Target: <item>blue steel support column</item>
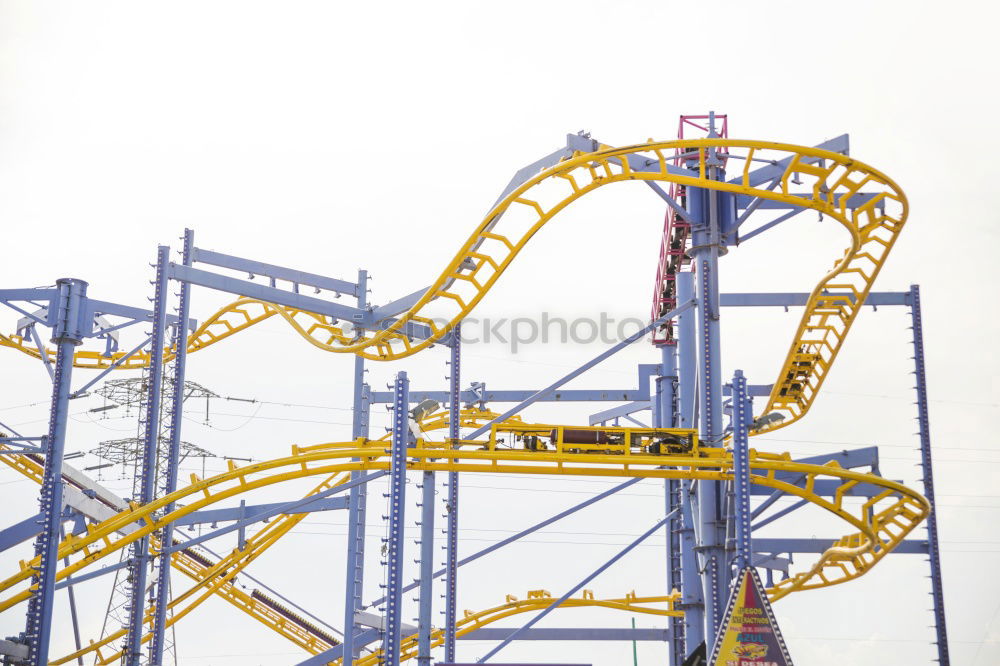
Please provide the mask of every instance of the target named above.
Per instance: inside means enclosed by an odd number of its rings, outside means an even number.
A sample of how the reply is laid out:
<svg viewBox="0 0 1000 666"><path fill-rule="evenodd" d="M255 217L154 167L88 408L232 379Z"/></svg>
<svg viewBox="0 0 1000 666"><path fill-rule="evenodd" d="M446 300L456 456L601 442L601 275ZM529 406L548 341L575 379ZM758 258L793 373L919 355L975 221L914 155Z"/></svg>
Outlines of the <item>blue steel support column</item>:
<svg viewBox="0 0 1000 666"><path fill-rule="evenodd" d="M932 462L925 362L922 329L922 319L919 286L911 285L910 292L914 355L921 459L923 478L924 495L932 505L932 511L925 521L928 534L928 556L930 565L933 605L937 643L938 661L941 666L948 666L950 662L943 594L943 589L937 524Z"/></svg>
<svg viewBox="0 0 1000 666"><path fill-rule="evenodd" d="M189 298L191 285L181 281L179 292L178 314L179 320L174 330L173 343L175 352L172 402L169 409L169 446L167 454L163 494L170 494L176 490L180 455L181 431L183 412L188 332L187 324L190 310ZM170 555L161 555L157 567L154 610L149 649L149 663L153 666L160 666L163 662L165 645L166 609L169 597ZM187 228L183 238L182 261L183 265L190 265L193 246L193 231ZM173 543L174 524L169 522L160 533L161 550ZM170 513L175 509L172 501L164 509L164 513Z"/></svg>
<svg viewBox="0 0 1000 666"><path fill-rule="evenodd" d="M449 663L455 661L455 652L457 608L458 542L459 474L456 472L448 472L447 522L445 576L445 597L444 662ZM460 436L460 393L461 371L461 324L455 326L451 351L449 379L450 383L449 412L449 437L453 447L457 448L457 441Z"/></svg>
<svg viewBox="0 0 1000 666"><path fill-rule="evenodd" d="M81 343L84 332L80 328L81 303L86 297L87 282L71 279L61 279L57 282L58 294L55 308L52 340L57 346L57 356L52 380L53 384L48 433L43 442L45 453L44 467L39 506L43 517L42 530L35 542L35 553L40 559L39 568L32 577L32 585L36 586L29 601L25 635L30 650L29 655L30 663L36 666L48 664L48 655L60 538L63 491L62 471L74 348Z"/></svg>
<svg viewBox="0 0 1000 666"><path fill-rule="evenodd" d="M692 228L692 254L696 277L695 284L697 296L699 417L702 443L708 446L721 446L723 431L719 289L718 280L718 260L721 246L720 205L717 193L696 188L688 188L687 197L695 223ZM697 481L698 514L696 527L701 565L703 593L706 606L705 628L709 653L720 621L729 579L726 563L724 521L720 511L722 484L712 481ZM710 178L718 179L721 171L717 166L707 166ZM714 148L705 160L710 164L714 159Z"/></svg>
<svg viewBox="0 0 1000 666"><path fill-rule="evenodd" d="M383 666L398 666L401 635L402 577L403 571L405 499L406 464L407 448L409 444L408 381L406 373L401 371L397 375L394 388L395 398L394 402L389 499L389 533L387 547L386 602L382 662Z"/></svg>
<svg viewBox="0 0 1000 666"><path fill-rule="evenodd" d="M696 497L692 494L693 482L680 481L681 511L682 530L680 535L682 591L682 602L680 606L685 612L685 629L686 649L690 652L697 648L705 639L705 610L697 557L694 525ZM697 344L696 311L689 310L680 315L676 329L678 338L677 351L679 378L678 394L679 412L679 425L683 428L696 428L698 372L697 365ZM678 302L687 302L695 298L694 273L682 272L676 275Z"/></svg>
<svg viewBox="0 0 1000 666"><path fill-rule="evenodd" d="M430 470L422 473L422 487L420 537L419 543L420 551L418 619L418 650L417 663L423 666L431 666L431 632L433 603L434 541L435 475Z"/></svg>
<svg viewBox="0 0 1000 666"><path fill-rule="evenodd" d="M360 653L360 646L355 646L354 636L362 629L355 621L356 612L362 609L367 493L366 484L361 484L351 488L348 503L347 556L346 571L344 625L344 664L349 666ZM368 438L369 428L370 388L364 381L365 359L357 354L354 360L354 389L352 438ZM367 271L358 270L357 299L359 310L367 306ZM355 480L364 475L362 471L351 472L351 479Z"/></svg>
<svg viewBox="0 0 1000 666"><path fill-rule="evenodd" d="M163 351L165 335L169 250L168 246L159 246L154 285L153 316L150 349L149 377L146 400L144 443L143 455L140 470L140 481L139 498L132 498L141 505L149 503L154 497L159 431L160 404L163 369ZM149 537L145 536L135 541L131 546L130 579L130 605L128 609L128 624L123 656L124 662L129 666L139 666L141 659L141 639L144 632L145 594L147 585L149 554Z"/></svg>
<svg viewBox="0 0 1000 666"><path fill-rule="evenodd" d="M736 519L735 531L736 537L736 553L735 567L738 572L752 563L751 535L749 441L749 430L752 420L751 405L747 390L747 382L741 370L736 370L732 381L733 439L734 479Z"/></svg>
<svg viewBox="0 0 1000 666"><path fill-rule="evenodd" d="M683 519L680 512L681 496L681 481L677 479L667 479L664 483L666 515L671 516L665 526L667 593L683 589L681 557L681 539L683 531ZM659 401L655 424L659 427L676 427L679 420L677 395L678 383L677 349L675 343L661 346L662 376L657 380ZM685 644L684 618L670 618L671 644L670 657L674 666L680 666L687 655Z"/></svg>

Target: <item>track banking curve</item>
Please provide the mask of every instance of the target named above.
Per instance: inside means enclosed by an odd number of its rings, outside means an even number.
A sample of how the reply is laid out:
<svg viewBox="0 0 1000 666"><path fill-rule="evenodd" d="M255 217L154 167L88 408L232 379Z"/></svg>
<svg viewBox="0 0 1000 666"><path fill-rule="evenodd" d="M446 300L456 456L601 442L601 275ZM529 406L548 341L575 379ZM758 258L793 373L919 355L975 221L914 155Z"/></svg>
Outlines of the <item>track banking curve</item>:
<svg viewBox="0 0 1000 666"><path fill-rule="evenodd" d="M849 233L850 244L813 290L763 413L776 412L786 417L753 433L788 426L806 414L906 219L908 203L901 189L886 175L849 157L815 148L726 138L655 142L578 153L528 180L496 204L424 295L390 326L354 337L321 315L247 298L237 299L205 320L190 338L189 352L204 349L275 315L285 319L300 336L324 351L357 354L376 361L405 358L441 340L476 306L540 228L573 201L606 184L630 180L660 181L808 207L834 219ZM865 573L923 519L931 508L920 494L880 477L842 469L832 463L824 466L796 464L786 456L753 452L752 482L802 497L846 520L855 530L832 545L813 566L773 586L768 593L776 600L792 592L849 581ZM387 469L389 462L380 441L360 440L296 450L291 456L231 470L208 480L193 479L190 485L144 506L135 506L61 543L58 557L74 559L58 573L61 580L188 512L275 482L326 474L318 490L343 481L345 471ZM474 442L453 451L436 442L411 451L411 469L544 474L566 474L731 480L731 456L722 449L710 449L701 457L630 456L629 461L559 451L553 454L503 451ZM258 533L261 545L242 557L236 552L214 565L185 566L184 550L172 553L173 564L197 582L189 591L173 599L176 621L213 593L227 597L224 588L241 569L301 519L300 515L282 517ZM742 177L730 182L709 179L706 164L714 150L743 161ZM878 484L884 490L852 514L844 505L845 492L858 483ZM123 357L80 348L73 359L78 368L107 368ZM812 480L820 476L838 478L843 486L832 502L811 492ZM15 590L30 578L32 562L22 562L20 571L0 583L0 591ZM37 481L41 475L21 455L1 455L0 459ZM0 336L0 344L38 357L40 353L18 335ZM174 500L199 494L204 497L155 520L152 514ZM423 324L433 332L428 339L413 341L401 332L408 323ZM758 162L777 168L769 182L756 182L750 168ZM117 366L123 370L149 366L149 352L139 352ZM688 154L698 166L694 173L674 168L676 150ZM27 587L0 601L0 612L28 598ZM795 472L809 479L803 488L780 479L782 472ZM306 636L295 642L314 654L325 648ZM848 204L862 190L871 197L860 207ZM229 600L246 611L247 602L231 592ZM125 535L120 530L144 519L141 528ZM82 651L89 652L111 641L104 639ZM675 469L657 469L667 463Z"/></svg>

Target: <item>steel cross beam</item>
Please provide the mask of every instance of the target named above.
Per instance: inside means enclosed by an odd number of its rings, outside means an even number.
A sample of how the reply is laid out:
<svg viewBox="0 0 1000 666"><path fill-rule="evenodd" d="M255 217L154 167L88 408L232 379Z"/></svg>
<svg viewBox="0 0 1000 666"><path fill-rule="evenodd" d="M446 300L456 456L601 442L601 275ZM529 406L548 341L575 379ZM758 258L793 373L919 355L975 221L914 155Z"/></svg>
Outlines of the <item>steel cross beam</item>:
<svg viewBox="0 0 1000 666"><path fill-rule="evenodd" d="M536 402L613 401L629 400L639 402L646 402L650 399L649 384L650 379L661 374L662 368L660 364L638 364L638 384L636 389L575 389L552 391L537 398ZM471 388L459 392L459 402L467 404L480 403L518 403L535 396L538 392L534 390L486 390L484 383L473 383ZM415 403L427 399L435 400L440 403L448 403L451 399L451 391L424 391L410 390L410 400ZM372 402L389 404L393 401L392 391L376 391L372 393Z"/></svg>

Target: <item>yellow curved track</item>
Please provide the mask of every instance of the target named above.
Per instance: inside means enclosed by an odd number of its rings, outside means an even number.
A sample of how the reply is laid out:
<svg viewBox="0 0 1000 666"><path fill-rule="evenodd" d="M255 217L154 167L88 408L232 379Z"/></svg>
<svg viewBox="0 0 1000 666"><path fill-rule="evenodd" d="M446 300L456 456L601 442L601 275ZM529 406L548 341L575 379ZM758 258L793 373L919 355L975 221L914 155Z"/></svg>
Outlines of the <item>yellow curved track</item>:
<svg viewBox="0 0 1000 666"><path fill-rule="evenodd" d="M392 360L409 356L441 339L478 304L541 226L574 201L605 184L631 180L658 181L739 194L807 207L835 219L849 233L850 243L813 290L764 412L780 412L786 419L766 426L771 430L792 424L808 410L906 219L909 204L901 188L885 174L852 158L820 149L771 142L724 139L653 142L580 154L539 173L501 200L473 232L424 295L386 330L370 331L358 340L320 315L246 298L236 300L207 319L190 339L190 351L202 349L277 314L313 345L326 351L355 353L373 360ZM732 160L740 154L745 164L740 185L709 179L705 163L708 148L726 150ZM750 185L750 168L756 160L785 165L776 189ZM698 177L676 175L667 171L675 150L698 151L700 168ZM98 351L78 350L75 359L79 367L108 367L124 353L105 357ZM426 325L434 332L427 340L413 341L400 332L410 322ZM38 357L28 341L16 336L0 336L0 343ZM138 354L119 367L141 368L149 363L148 354ZM875 194L864 206L849 208L850 198L862 192ZM629 166L629 157L645 160L654 171L637 171Z"/></svg>
<svg viewBox="0 0 1000 666"><path fill-rule="evenodd" d="M729 138L647 143L577 155L529 179L494 207L419 301L387 329L353 337L320 315L242 297L209 317L190 338L189 351L198 351L277 314L313 345L326 351L353 353L378 361L407 357L441 339L477 305L534 234L567 205L600 186L625 180L656 180L806 206L834 219L848 231L851 243L813 290L764 412L779 412L786 419L767 428L784 427L802 417L811 405L907 216L907 198L885 174L851 158L814 148ZM787 457L753 453L752 482L805 498L846 520L856 531L843 537L810 567L768 590L774 600L796 591L839 583L862 575L911 531L929 511L928 503L917 493L885 479L836 467L795 464ZM58 554L75 560L59 572L60 580L186 513L258 487L313 475L327 475L317 491L343 480L341 474L358 469L386 469L389 463L379 442L362 440L296 451L292 456L229 471L207 480L193 479L191 485L143 507L136 507L89 529L87 535L67 537ZM723 480L731 478L731 457L720 448L700 457L630 455L627 464L618 456L499 451L478 441L454 450L431 442L412 452L412 469L514 473L652 477ZM230 582L239 571L303 518L283 516L260 531L245 552L236 552L209 566L179 552L172 555L173 565L195 580L195 585L172 601L175 622L213 593L218 594L315 654L327 647L260 605ZM853 514L846 506L842 492L831 502L811 492L813 480L822 476L840 479L844 491L856 483L875 483L885 489ZM731 184L710 179L704 163L711 147L745 159L741 183ZM755 160L784 166L775 189L751 186L748 173ZM677 150L698 152L698 176L669 174L668 166ZM73 359L77 367L106 368L122 358L80 348ZM39 481L41 467L23 455L2 455L0 460ZM0 592L22 587L31 574L31 562L23 562L19 572L0 583ZM204 496L165 517L154 519L151 515L171 501L200 493ZM412 341L399 332L409 322L426 325L434 332L428 340ZM0 336L0 344L38 357L39 353L20 336ZM774 475L792 471L807 476L805 489L781 481ZM149 354L143 351L118 366L131 370L149 365ZM0 601L0 612L25 599L31 593L25 588ZM864 207L849 209L847 200L861 192L876 194ZM116 531L144 518L143 528L125 536ZM110 637L81 651L97 651L115 639ZM631 158L653 170L635 170ZM660 470L667 457L676 469Z"/></svg>
<svg viewBox="0 0 1000 666"><path fill-rule="evenodd" d="M816 465L793 462L788 455L751 453L751 482L807 500L844 520L856 529L823 554L815 566L773 587L770 596L776 600L793 591L820 587L853 579L863 574L922 520L931 509L924 497L903 485L875 475L843 469L834 463ZM58 571L57 581L73 574L183 516L229 498L286 481L320 475L325 476L360 470L387 470L390 465L383 441L360 440L306 448L293 447L292 455L243 467L232 466L231 470L202 481L192 474L192 483L180 490L91 526L84 535L70 535L60 544L59 559L73 559ZM549 451L502 450L495 448L495 440L462 442L462 447L454 450L443 443L419 442L417 448L408 449L408 469L415 470L618 477L674 478L723 481L732 479L732 455L721 449L704 449L701 456L672 456L633 454L625 456ZM845 502L846 491L858 483L874 483L884 491L853 511ZM0 582L0 593L10 590L29 580L38 560L22 561L19 572ZM817 478L838 479L842 486L832 501L811 491ZM1 612L29 598L30 591L26 586L0 601ZM806 476L805 486L794 485L775 476L781 471ZM170 502L187 501L168 514L157 516ZM119 531L138 522L141 526L125 535Z"/></svg>

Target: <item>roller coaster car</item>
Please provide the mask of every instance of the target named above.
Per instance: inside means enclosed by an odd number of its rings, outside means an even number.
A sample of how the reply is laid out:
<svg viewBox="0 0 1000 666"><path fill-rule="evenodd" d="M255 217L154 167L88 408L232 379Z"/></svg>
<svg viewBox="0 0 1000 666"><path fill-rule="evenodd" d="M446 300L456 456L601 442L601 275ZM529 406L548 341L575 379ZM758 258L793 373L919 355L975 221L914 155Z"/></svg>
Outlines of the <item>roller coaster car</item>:
<svg viewBox="0 0 1000 666"><path fill-rule="evenodd" d="M526 450L533 451L544 451L548 448L544 442L538 436L530 435L524 435L521 439Z"/></svg>
<svg viewBox="0 0 1000 666"><path fill-rule="evenodd" d="M602 430L596 430L564 428L562 434L563 451L574 454L584 453L609 455L616 454L623 454L622 446L624 442L624 434ZM552 429L549 435L553 447L557 447L558 437L558 429ZM595 448L599 445L611 445L617 447L603 449ZM585 445L580 448L569 448L565 446L574 444Z"/></svg>
<svg viewBox="0 0 1000 666"><path fill-rule="evenodd" d="M691 439L675 435L667 434L649 444L647 448L647 453L654 455L665 455L689 453L693 448Z"/></svg>

